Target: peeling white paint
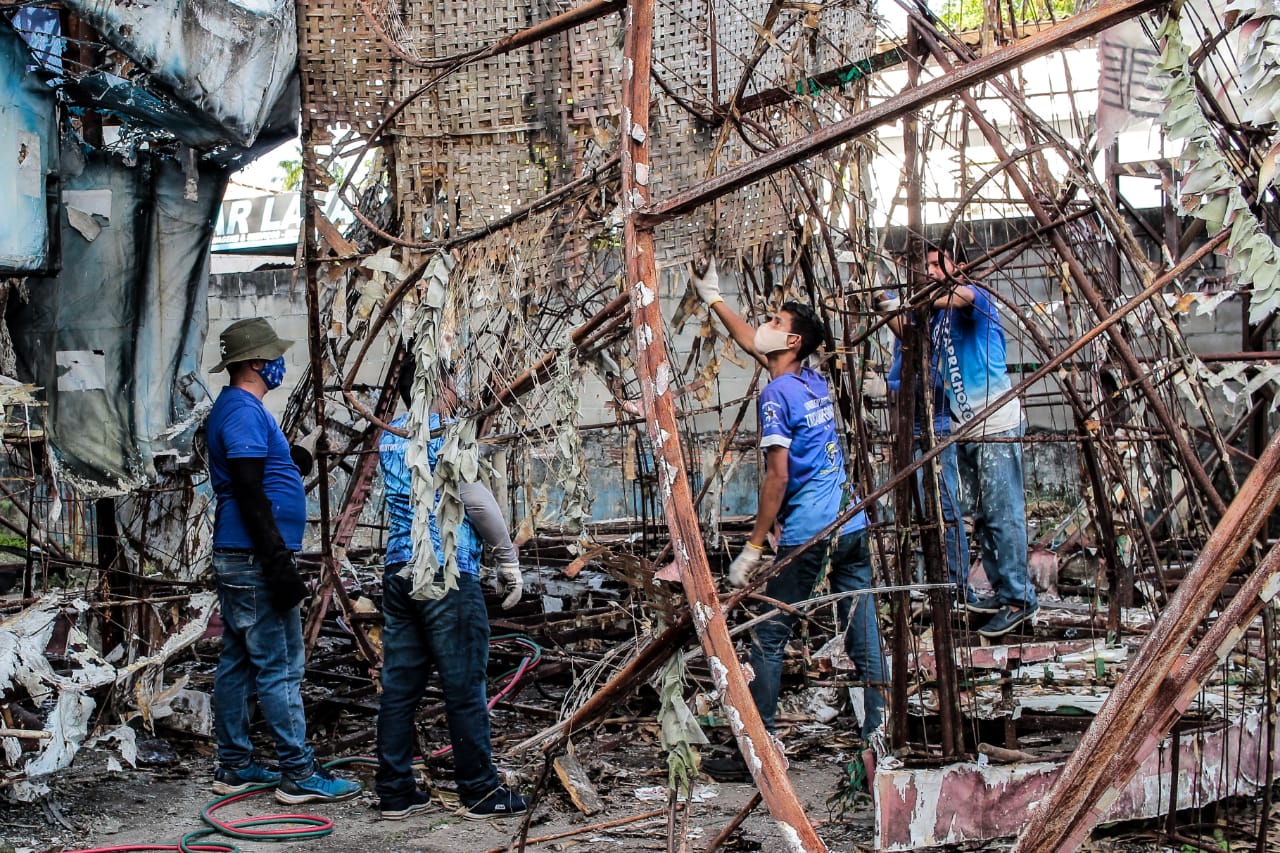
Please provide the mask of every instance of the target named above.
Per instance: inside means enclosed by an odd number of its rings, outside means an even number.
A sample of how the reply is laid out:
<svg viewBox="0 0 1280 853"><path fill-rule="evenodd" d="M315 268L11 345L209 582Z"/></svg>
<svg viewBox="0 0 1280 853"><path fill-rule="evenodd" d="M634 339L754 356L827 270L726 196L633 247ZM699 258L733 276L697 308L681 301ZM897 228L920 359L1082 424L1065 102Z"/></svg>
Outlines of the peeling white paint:
<svg viewBox="0 0 1280 853"><path fill-rule="evenodd" d="M753 739L748 736L742 736L741 741L743 746L744 758L752 773L753 777L759 775L762 769L762 762L757 753Z"/></svg>
<svg viewBox="0 0 1280 853"><path fill-rule="evenodd" d="M641 186L647 186L649 175L649 166L644 163L636 163L634 168L635 182Z"/></svg>
<svg viewBox="0 0 1280 853"><path fill-rule="evenodd" d="M706 626L711 622L715 615L715 611L705 603L700 601L694 601L693 616L699 634L705 632ZM718 659L713 657L712 660L715 665L723 666Z"/></svg>
<svg viewBox="0 0 1280 853"><path fill-rule="evenodd" d="M777 824L785 840L787 849L796 853L804 853L805 849L799 834L795 828L787 822L779 820Z"/></svg>
<svg viewBox="0 0 1280 853"><path fill-rule="evenodd" d="M640 327L636 332L637 342L640 349L647 349L652 343L654 339L654 334L652 329L647 324Z"/></svg>
<svg viewBox="0 0 1280 853"><path fill-rule="evenodd" d="M1269 602L1280 592L1280 573L1272 575L1265 583L1260 592L1259 596L1262 601Z"/></svg>
<svg viewBox="0 0 1280 853"><path fill-rule="evenodd" d="M659 365L655 375L655 390L657 395L660 396L667 393L671 384L672 372L668 363L664 362Z"/></svg>
<svg viewBox="0 0 1280 853"><path fill-rule="evenodd" d="M639 144L643 144L647 137L645 128L638 123L632 123L630 134L632 139Z"/></svg>
<svg viewBox="0 0 1280 853"><path fill-rule="evenodd" d="M659 458L659 468L662 474L662 486L665 493L669 493L677 477L677 472L676 468L664 459Z"/></svg>
<svg viewBox="0 0 1280 853"><path fill-rule="evenodd" d="M724 693L727 688L727 677L728 671L718 656L710 656L708 664L714 684L719 692Z"/></svg>
<svg viewBox="0 0 1280 853"><path fill-rule="evenodd" d="M633 284L633 290L639 301L638 304L642 307L647 307L653 304L656 295L654 290L646 285L642 280Z"/></svg>
<svg viewBox="0 0 1280 853"><path fill-rule="evenodd" d="M1216 650L1216 654L1219 661L1225 661L1227 657L1243 635L1246 627L1238 625L1230 630L1222 642Z"/></svg>

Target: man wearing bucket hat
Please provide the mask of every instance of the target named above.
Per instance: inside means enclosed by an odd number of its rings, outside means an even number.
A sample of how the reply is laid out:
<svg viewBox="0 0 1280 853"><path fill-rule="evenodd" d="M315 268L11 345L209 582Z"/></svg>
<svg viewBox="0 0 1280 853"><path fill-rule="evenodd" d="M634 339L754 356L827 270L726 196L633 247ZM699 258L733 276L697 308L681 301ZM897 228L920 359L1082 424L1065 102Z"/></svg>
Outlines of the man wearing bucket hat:
<svg viewBox="0 0 1280 853"><path fill-rule="evenodd" d="M306 519L306 502L302 478L282 430L262 402L266 393L280 386L285 373L284 354L294 342L281 339L264 318L249 318L232 323L220 334L221 360L210 372L228 371L231 383L220 392L206 423L210 476L216 499L213 557L223 628L222 651L213 689L218 758L213 790L220 794L239 792L256 785L276 785L275 799L286 804L349 799L361 791L360 784L333 776L316 762L308 744L300 689L304 658L299 604L308 593L297 571L294 554L300 550ZM279 773L255 763L250 735L250 700L254 695L276 746Z"/></svg>

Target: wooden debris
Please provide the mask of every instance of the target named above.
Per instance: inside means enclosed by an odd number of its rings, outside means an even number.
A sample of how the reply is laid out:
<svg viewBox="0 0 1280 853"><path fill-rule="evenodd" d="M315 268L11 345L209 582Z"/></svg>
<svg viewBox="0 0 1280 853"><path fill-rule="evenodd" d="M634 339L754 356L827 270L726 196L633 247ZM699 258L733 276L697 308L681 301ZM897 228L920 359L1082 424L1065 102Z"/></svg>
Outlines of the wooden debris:
<svg viewBox="0 0 1280 853"><path fill-rule="evenodd" d="M571 742L562 754L554 759L553 766L555 772L576 808L584 814L590 816L603 810L603 801L592 783L585 769L578 760Z"/></svg>

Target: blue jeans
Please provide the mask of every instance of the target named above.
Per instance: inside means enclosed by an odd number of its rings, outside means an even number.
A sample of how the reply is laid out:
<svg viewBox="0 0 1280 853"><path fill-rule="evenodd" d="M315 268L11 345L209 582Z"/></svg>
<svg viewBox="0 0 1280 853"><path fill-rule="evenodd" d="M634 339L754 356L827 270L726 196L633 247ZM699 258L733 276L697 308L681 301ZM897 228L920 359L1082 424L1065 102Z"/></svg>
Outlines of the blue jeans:
<svg viewBox="0 0 1280 853"><path fill-rule="evenodd" d="M873 597L865 595L841 601L838 607L842 626L845 630L846 651L853 662L861 679L867 682L863 735L867 736L879 726L883 718L884 698L881 687L888 679L883 660ZM755 627L750 653L750 663L755 675L749 689L767 730L774 731L784 652L798 619L793 614L781 613ZM812 546L766 585L763 594L787 604L794 604L811 598L830 546L830 540L825 540ZM871 587L871 566L865 530L841 536L831 559L829 583L833 593ZM779 560L794 551L796 547L778 548Z"/></svg>
<svg viewBox="0 0 1280 853"><path fill-rule="evenodd" d="M967 594L970 558L969 547L959 500L959 475L956 445L950 445L935 460L939 473L939 496L944 526L944 553L950 581L956 584L962 601ZM917 483L922 505L924 499L923 468L917 470ZM916 460L922 455L923 449L917 442L915 456ZM944 440L950 436L939 432L937 440Z"/></svg>
<svg viewBox="0 0 1280 853"><path fill-rule="evenodd" d="M408 796L416 788L411 766L415 749L415 715L433 666L438 673L443 694L459 794L465 805L474 805L501 784L491 758L490 725L486 694L489 643L489 622L478 575L459 574L457 587L438 600L417 600L411 597L412 581L397 574L404 564L393 564L386 567L383 586L384 629L383 634L382 698L377 723L378 767L375 790L383 800Z"/></svg>
<svg viewBox="0 0 1280 853"><path fill-rule="evenodd" d="M213 561L223 627L221 656L215 677L213 702L219 764L236 770L248 766L253 758L250 730L249 700L254 694L273 738L282 774L290 778L304 778L313 772L313 752L306 742L306 725L300 688L304 665L304 650L299 609L295 607L283 614L273 609L261 568L252 555L214 554Z"/></svg>
<svg viewBox="0 0 1280 853"><path fill-rule="evenodd" d="M974 521L974 532L980 546L984 569L1001 604L1018 608L1038 606L1037 596L1029 578L1027 559L1028 551L1021 444L1012 442L960 442L958 456L960 471ZM991 437L1003 438L1020 437L1024 430L1020 427Z"/></svg>

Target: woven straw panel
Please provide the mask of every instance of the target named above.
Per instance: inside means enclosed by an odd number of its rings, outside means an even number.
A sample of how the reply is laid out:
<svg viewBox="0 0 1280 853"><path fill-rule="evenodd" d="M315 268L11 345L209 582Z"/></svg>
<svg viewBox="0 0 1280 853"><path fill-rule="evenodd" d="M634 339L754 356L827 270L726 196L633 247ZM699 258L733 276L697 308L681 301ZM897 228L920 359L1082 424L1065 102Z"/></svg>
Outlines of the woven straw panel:
<svg viewBox="0 0 1280 853"><path fill-rule="evenodd" d="M309 77L309 86L303 97L307 105L315 111L315 118L322 126L351 127L368 132L380 122L393 97L399 97L391 82L399 62L385 42L377 36L357 2L321 3L314 0L300 0L305 4L302 55Z"/></svg>
<svg viewBox="0 0 1280 853"><path fill-rule="evenodd" d="M397 140L397 179L406 234L413 239L435 239L482 226L543 195L549 190L545 167L533 157L538 149L531 133L521 133L452 137L402 137ZM424 226L423 215L433 224Z"/></svg>
<svg viewBox="0 0 1280 853"><path fill-rule="evenodd" d="M623 26L618 15L612 15L591 22L568 32L564 36L568 41L569 65L566 83L570 116L573 121L593 125L599 120L613 121L620 110L623 57L622 42Z"/></svg>
<svg viewBox="0 0 1280 853"><path fill-rule="evenodd" d="M777 35L778 45L770 48L753 68L746 94L781 86L792 88L800 78L868 57L873 50L875 37L874 20L852 0L823 4L818 12L807 13L785 8L772 29ZM746 61L753 55L759 38L752 24L763 22L771 0L735 0L731 3L715 3L718 50L720 94L722 100L727 100L739 83Z"/></svg>
<svg viewBox="0 0 1280 853"><path fill-rule="evenodd" d="M431 239L476 228L510 212L594 166L616 150L622 77L622 23L619 15L610 15L529 47L458 68L395 118L396 177L406 238ZM404 98L440 72L399 61L370 26L357 0L341 6L307 8L306 60L314 78L309 96L323 121L359 124L380 119L386 97ZM398 43L414 54L439 60L491 43L572 5L566 2L547 10L508 0L407 0L398 19ZM680 265L697 249L713 217L719 243L735 253L766 244L784 228L797 201L786 174L738 191L657 231L657 261L660 267ZM654 84L650 187L657 201L758 156L736 137L704 126ZM785 30L757 67L748 94L866 56L867 17L844 3L826 6ZM660 0L655 12L654 73L680 98L705 112L716 99L711 82L711 27L706 0ZM769 0L714 4L719 100L732 90L757 41L755 23L762 20ZM570 226L547 228L524 224L512 238L525 256L549 270L562 270L560 260L585 257L587 235L574 235ZM774 110L766 118L779 143L803 137L818 117L800 109L791 115ZM839 117L840 99L824 96L811 100L824 122ZM589 216L573 225L591 232L599 226Z"/></svg>

